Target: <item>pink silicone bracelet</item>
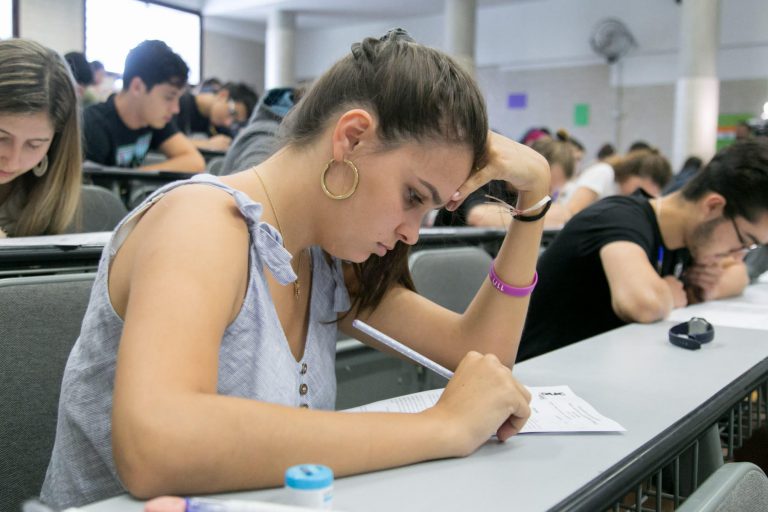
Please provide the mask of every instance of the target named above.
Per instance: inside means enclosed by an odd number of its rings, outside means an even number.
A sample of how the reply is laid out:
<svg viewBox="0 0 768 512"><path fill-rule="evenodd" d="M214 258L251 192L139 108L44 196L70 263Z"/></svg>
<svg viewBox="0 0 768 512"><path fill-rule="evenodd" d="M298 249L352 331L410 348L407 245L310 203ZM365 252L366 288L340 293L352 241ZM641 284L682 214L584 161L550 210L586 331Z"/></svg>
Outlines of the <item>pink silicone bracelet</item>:
<svg viewBox="0 0 768 512"><path fill-rule="evenodd" d="M509 296L518 297L525 297L531 294L535 287L538 281L538 273L535 271L532 283L526 287L515 287L501 280L496 273L494 266L495 261L493 261L490 266L489 273L489 277L492 284L499 291Z"/></svg>

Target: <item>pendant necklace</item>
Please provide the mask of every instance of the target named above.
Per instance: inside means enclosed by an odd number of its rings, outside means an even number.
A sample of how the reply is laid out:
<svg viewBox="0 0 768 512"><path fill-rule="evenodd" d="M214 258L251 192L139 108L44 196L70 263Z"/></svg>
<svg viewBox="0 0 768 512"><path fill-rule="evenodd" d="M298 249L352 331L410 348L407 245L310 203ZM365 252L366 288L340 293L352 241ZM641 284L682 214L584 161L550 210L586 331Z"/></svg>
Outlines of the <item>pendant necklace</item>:
<svg viewBox="0 0 768 512"><path fill-rule="evenodd" d="M284 235L284 232L281 227L276 210L270 196L267 188L262 178L254 167L254 172L259 180L266 197L276 221L278 231L280 232L283 239L283 247L285 247ZM304 252L303 250L299 254L296 275L296 280L293 282L295 299L298 300L300 297L300 291L299 272L301 269L302 260Z"/></svg>

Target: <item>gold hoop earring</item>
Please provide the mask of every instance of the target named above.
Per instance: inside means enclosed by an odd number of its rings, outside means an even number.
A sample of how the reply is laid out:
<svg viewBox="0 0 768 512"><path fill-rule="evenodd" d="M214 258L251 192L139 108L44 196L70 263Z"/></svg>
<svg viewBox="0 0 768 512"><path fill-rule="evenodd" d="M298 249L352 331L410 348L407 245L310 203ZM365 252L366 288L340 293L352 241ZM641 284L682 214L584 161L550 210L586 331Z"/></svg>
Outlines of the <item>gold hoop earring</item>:
<svg viewBox="0 0 768 512"><path fill-rule="evenodd" d="M331 159L322 172L320 180L323 192L330 198L336 200L342 200L348 198L354 194L357 188L359 181L359 172L354 163L347 159L343 159L343 161L347 166L351 168L354 174L354 181L351 190L342 194L336 195L331 192L327 186L326 177L328 171L335 160Z"/></svg>
<svg viewBox="0 0 768 512"><path fill-rule="evenodd" d="M38 178L43 176L47 172L48 166L48 158L46 154L40 162L34 167L32 169L33 174Z"/></svg>

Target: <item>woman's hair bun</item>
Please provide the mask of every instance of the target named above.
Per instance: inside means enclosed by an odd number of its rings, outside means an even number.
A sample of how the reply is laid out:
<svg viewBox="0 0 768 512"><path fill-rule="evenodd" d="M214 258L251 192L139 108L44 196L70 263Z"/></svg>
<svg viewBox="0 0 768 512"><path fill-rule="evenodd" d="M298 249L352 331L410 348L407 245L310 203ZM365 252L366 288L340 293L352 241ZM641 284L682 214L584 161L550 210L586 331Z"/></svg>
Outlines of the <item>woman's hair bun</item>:
<svg viewBox="0 0 768 512"><path fill-rule="evenodd" d="M390 41L397 41L416 42L405 29L399 27L391 29L384 35L379 40L383 42Z"/></svg>
<svg viewBox="0 0 768 512"><path fill-rule="evenodd" d="M365 38L362 42L354 43L351 47L352 54L356 61L371 64L376 62L378 54L384 43L405 41L403 42L416 42L405 29L399 28L395 28L390 30L384 35L378 39L371 37Z"/></svg>
<svg viewBox="0 0 768 512"><path fill-rule="evenodd" d="M556 137L558 141L564 142L568 142L570 140L570 136L567 130L563 129L559 129L556 133Z"/></svg>

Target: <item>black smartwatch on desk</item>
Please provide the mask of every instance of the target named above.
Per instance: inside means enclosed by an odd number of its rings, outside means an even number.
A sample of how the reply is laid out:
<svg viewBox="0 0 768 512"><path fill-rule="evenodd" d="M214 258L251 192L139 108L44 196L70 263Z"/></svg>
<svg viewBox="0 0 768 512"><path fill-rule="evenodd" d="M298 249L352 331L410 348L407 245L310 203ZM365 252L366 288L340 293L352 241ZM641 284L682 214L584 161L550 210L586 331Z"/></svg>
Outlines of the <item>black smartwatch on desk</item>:
<svg viewBox="0 0 768 512"><path fill-rule="evenodd" d="M714 328L709 322L702 318L696 317L692 317L689 321L678 324L669 329L668 336L671 343L682 348L692 350L696 350L700 349L702 344L707 343L712 341L714 337Z"/></svg>

